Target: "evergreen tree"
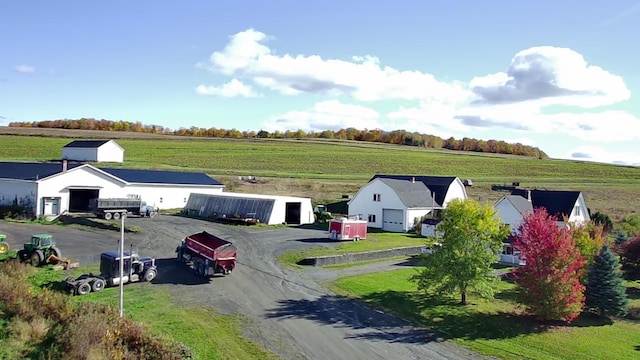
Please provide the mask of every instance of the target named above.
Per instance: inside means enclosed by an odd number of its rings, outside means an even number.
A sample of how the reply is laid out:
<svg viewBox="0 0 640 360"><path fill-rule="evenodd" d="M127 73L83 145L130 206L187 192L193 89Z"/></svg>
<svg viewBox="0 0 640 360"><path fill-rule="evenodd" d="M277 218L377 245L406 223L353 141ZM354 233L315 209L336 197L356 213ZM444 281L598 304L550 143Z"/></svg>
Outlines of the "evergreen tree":
<svg viewBox="0 0 640 360"><path fill-rule="evenodd" d="M619 267L619 262L615 254L605 245L595 257L589 268L585 294L585 307L597 310L601 316L608 314L619 316L625 315L628 305L628 299L626 295L626 288L623 283L622 273Z"/></svg>
<svg viewBox="0 0 640 360"><path fill-rule="evenodd" d="M619 230L617 234L615 239L615 243L619 245L622 244L628 240L628 237L625 231Z"/></svg>

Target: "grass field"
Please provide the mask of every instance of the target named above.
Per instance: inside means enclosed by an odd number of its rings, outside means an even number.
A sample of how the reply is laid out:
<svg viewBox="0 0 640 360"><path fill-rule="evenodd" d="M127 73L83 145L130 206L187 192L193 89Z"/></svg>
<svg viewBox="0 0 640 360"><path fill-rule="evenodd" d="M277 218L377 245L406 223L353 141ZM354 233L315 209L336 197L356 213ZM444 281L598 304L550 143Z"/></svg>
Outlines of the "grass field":
<svg viewBox="0 0 640 360"><path fill-rule="evenodd" d="M435 330L440 337L453 340L482 354L507 359L636 359L640 358L640 321L616 318L612 321L587 315L578 318L571 326L543 325L523 315L515 300L516 295L514 285L503 281L495 299L490 301L480 299L472 295L468 299L471 305L463 306L458 305L459 298L429 295L416 291L416 285L407 279L415 273L416 269L404 269L393 271L342 278L333 283L333 289L340 294L361 299L371 305L410 320L419 325ZM640 299L634 291L631 302L634 307L640 307Z"/></svg>
<svg viewBox="0 0 640 360"><path fill-rule="evenodd" d="M591 210L604 212L616 220L637 211L638 203L634 200L640 192L640 168L583 162L425 149L405 146L347 141L298 140L193 138L144 134L84 131L65 132L48 130L0 128L0 161L42 161L59 159L62 147L72 140L65 136L115 138L125 150L125 163L107 166L120 167L205 172L227 185L229 191L310 197L319 202L340 198L344 194L353 194L376 173L458 176L462 179L471 179L475 186L468 188L468 196L491 204L506 193L489 190L491 184L509 184L517 180L523 187L582 191ZM252 184L240 181L238 176L258 176L258 183Z"/></svg>

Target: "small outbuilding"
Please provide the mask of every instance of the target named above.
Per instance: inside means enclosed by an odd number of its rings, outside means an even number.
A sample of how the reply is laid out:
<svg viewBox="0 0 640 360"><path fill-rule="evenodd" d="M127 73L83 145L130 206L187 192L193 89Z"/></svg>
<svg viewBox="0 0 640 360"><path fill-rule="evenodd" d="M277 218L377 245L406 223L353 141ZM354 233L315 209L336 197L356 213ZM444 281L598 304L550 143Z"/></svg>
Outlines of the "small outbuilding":
<svg viewBox="0 0 640 360"><path fill-rule="evenodd" d="M67 160L93 162L117 162L122 163L124 160L124 149L113 140L76 140L69 143L62 148L62 159Z"/></svg>
<svg viewBox="0 0 640 360"><path fill-rule="evenodd" d="M312 224L315 220L310 198L283 196L223 192L215 194L191 193L185 207L187 214L216 219L250 219L256 222L269 225L280 224Z"/></svg>

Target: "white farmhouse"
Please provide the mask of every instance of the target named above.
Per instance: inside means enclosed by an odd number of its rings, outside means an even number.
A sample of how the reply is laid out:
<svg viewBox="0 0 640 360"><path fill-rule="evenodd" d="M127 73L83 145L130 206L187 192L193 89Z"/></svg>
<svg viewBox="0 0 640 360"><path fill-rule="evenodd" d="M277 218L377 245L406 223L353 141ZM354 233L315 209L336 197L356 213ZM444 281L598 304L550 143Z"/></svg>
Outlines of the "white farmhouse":
<svg viewBox="0 0 640 360"><path fill-rule="evenodd" d="M439 209L443 209L452 199L466 199L467 195L463 182L456 177L420 176L388 175L376 175L366 185L362 187L348 203L348 216L357 216L368 221L370 227L393 232L406 232L412 229L422 217Z"/></svg>
<svg viewBox="0 0 640 360"><path fill-rule="evenodd" d="M118 162L122 163L124 159L124 149L113 140L75 140L66 145L62 149L62 159L67 160L95 162Z"/></svg>
<svg viewBox="0 0 640 360"><path fill-rule="evenodd" d="M509 226L511 231L512 236L505 240L503 253L501 255L501 262L512 264L522 264L523 260L519 258L518 250L513 247L513 235L519 234L519 228L523 222L525 217L532 213L536 208L545 208L548 214L557 218L557 227L565 227L570 223L576 225L582 225L590 220L589 212L582 193L578 191L529 190L525 189L517 189L512 191L511 195L507 195L498 200L494 205L496 216L500 219L502 223Z"/></svg>
<svg viewBox="0 0 640 360"><path fill-rule="evenodd" d="M159 209L170 209L183 208L192 192L210 194L221 193L224 188L223 184L203 173L167 171L100 168L88 164L70 163L64 160L60 163L0 162L0 205L19 204L36 216L54 217L67 212L88 212L92 199L101 198L138 198Z"/></svg>

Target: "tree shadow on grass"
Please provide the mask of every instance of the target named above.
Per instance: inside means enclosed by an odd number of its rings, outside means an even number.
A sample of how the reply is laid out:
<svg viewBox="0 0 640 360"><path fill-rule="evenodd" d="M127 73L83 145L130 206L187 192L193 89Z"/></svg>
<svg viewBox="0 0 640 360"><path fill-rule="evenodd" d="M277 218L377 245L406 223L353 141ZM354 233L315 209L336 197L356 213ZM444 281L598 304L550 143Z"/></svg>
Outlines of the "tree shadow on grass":
<svg viewBox="0 0 640 360"><path fill-rule="evenodd" d="M307 319L326 325L353 329L355 333L347 338L362 339L400 343L425 343L447 339L464 339L468 340L513 338L518 336L546 331L548 327L540 324L529 317L506 312L484 313L477 311L475 305L459 305L457 300L414 293L391 291L386 291L366 295L359 301L336 296L325 295L313 300L282 300L277 308L268 310L266 318L288 319L293 318ZM372 308L393 309L382 312Z"/></svg>

